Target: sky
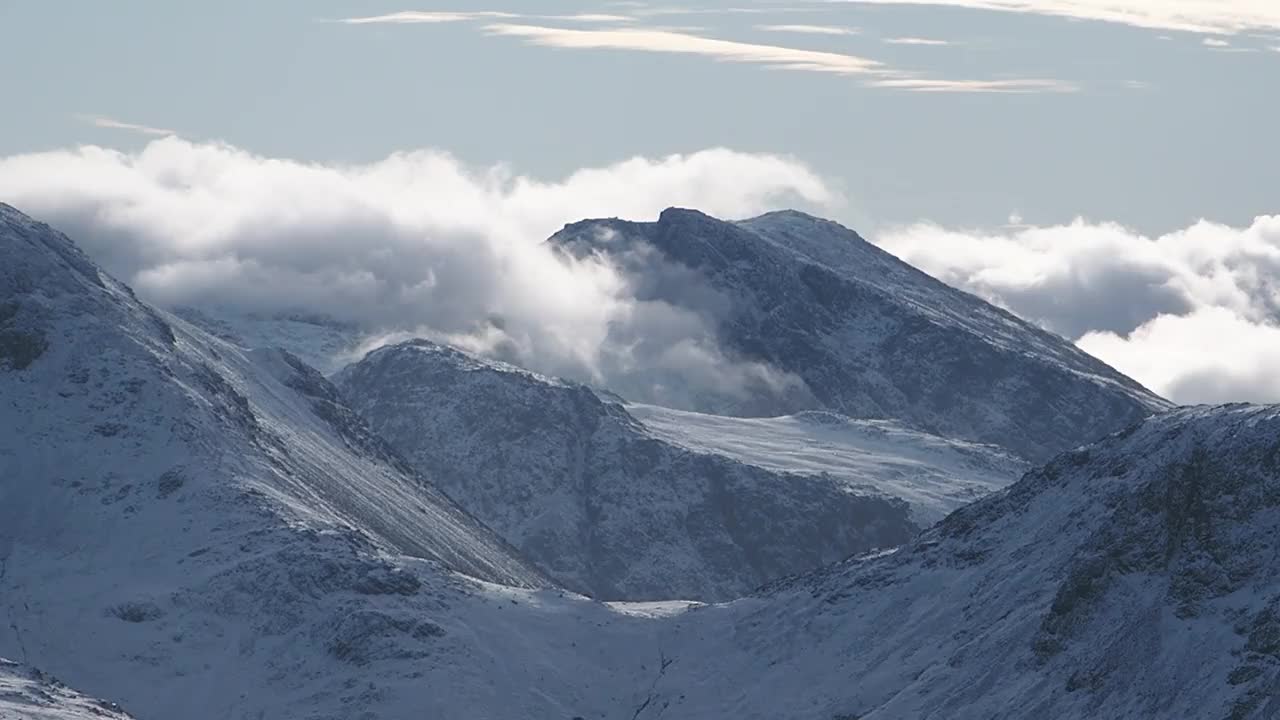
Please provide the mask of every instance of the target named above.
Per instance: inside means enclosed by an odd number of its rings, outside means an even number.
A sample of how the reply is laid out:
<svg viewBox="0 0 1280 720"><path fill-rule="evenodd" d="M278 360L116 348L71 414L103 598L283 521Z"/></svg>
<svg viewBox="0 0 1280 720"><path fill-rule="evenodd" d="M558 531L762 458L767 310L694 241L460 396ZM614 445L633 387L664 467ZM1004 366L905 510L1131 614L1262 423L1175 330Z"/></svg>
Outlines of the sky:
<svg viewBox="0 0 1280 720"><path fill-rule="evenodd" d="M790 205L837 220L927 271L1038 322L1179 402L1280 401L1280 302L1273 279L1280 268L1280 137L1280 3L1267 0L894 0L807 1L414 3L313 0L194 2L0 0L0 25L13 30L0 45L8 103L0 118L0 198L64 227L109 267L158 301L246 299L271 307L292 303L339 304L358 319L458 333L476 317L525 315L521 342L591 365L603 326L636 309L607 268L562 268L531 247L566 222L599 214L649 220L668 204L687 205L732 218Z"/></svg>

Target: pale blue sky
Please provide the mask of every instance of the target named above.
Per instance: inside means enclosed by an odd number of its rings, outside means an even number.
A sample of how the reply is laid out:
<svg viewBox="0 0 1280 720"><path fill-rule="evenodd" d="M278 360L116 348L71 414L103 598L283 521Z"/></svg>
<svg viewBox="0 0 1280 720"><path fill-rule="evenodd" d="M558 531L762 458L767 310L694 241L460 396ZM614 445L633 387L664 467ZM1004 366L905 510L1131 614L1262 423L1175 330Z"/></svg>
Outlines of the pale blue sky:
<svg viewBox="0 0 1280 720"><path fill-rule="evenodd" d="M1184 227L1199 216L1239 226L1276 208L1280 158L1280 30L1261 27L1208 34L1048 16L949 7L796 1L753 5L747 0L685 4L703 12L654 14L655 5L566 2L433 3L302 0L209 2L0 0L7 103L0 120L0 156L90 143L131 150L153 138L134 131L93 126L83 115L176 131L191 140L221 140L262 155L312 161L370 162L399 149L442 148L479 167L502 161L525 173L548 178L640 154L652 156L716 146L793 155L839 186L848 201L840 219L863 228L927 218L947 225L996 226L1015 212L1029 223L1048 224L1083 215L1158 233ZM576 30L658 27L690 36L841 54L879 61L892 71L941 80L1037 79L1060 85L1024 94L922 92L873 86L868 76L769 68L759 63L633 50L549 48L484 28L503 23ZM324 22L407 11L509 11L523 16L411 24ZM858 29L846 34L767 30L760 26L797 24ZM629 14L626 23L545 17L576 13ZM888 44L902 37L947 41L948 45ZM722 12L734 5L766 12Z"/></svg>

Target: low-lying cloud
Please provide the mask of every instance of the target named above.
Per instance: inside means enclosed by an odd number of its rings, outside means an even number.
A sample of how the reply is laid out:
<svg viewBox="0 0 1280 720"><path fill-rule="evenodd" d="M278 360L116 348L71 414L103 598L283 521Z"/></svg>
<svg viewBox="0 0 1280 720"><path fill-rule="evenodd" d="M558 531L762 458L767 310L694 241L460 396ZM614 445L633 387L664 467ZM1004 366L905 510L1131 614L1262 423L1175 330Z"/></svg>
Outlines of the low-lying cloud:
<svg viewBox="0 0 1280 720"><path fill-rule="evenodd" d="M745 216L801 201L821 207L839 198L806 166L784 157L716 149L655 159L635 158L549 182L522 176L503 166L473 170L446 153L430 150L398 153L373 164L344 166L312 164L254 155L230 146L169 137L130 154L93 146L0 158L0 198L68 233L108 270L133 285L143 297L167 306L220 306L242 311L323 313L366 329L376 337L426 335L515 361L537 370L627 388L645 400L647 380L653 380L651 398L672 402L671 377L701 387L680 389L734 396L773 382L783 388L790 381L759 365L726 356L716 343L714 326L698 314L635 299L629 288L634 281L600 259L571 260L542 242L567 222L597 216L652 220L667 205L694 206L722 216Z"/></svg>
<svg viewBox="0 0 1280 720"><path fill-rule="evenodd" d="M1076 341L1080 347L1173 400L1186 403L1242 401L1280 402L1280 216L1263 216L1243 229L1202 221L1186 229L1157 237L1148 237L1114 224L1077 222L1053 227L1019 227L1000 232L955 231L924 223L885 232L877 241L882 247L948 283L970 291Z"/></svg>

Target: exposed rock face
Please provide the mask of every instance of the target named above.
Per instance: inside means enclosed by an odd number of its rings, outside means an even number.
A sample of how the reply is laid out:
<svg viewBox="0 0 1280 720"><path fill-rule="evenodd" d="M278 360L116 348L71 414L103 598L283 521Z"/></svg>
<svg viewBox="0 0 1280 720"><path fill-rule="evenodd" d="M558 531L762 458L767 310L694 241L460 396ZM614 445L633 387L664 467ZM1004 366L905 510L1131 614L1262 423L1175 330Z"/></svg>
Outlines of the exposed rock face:
<svg viewBox="0 0 1280 720"><path fill-rule="evenodd" d="M1064 340L966 293L947 286L889 255L838 224L788 210L736 223L721 221L692 210L668 209L653 223L590 219L567 226L550 240L572 254L604 253L628 274L641 300L660 300L700 314L717 326L721 344L741 358L761 362L803 381L804 392L758 396L750 404L728 397L690 396L696 410L756 415L784 414L808 407L825 407L854 417L898 419L940 435L1000 445L1038 462L1118 429L1171 404Z"/></svg>
<svg viewBox="0 0 1280 720"><path fill-rule="evenodd" d="M907 502L855 477L793 473L751 465L721 453L694 451L652 433L621 405L584 386L544 377L423 340L378 349L336 377L349 402L368 419L373 428L467 509L501 532L544 570L570 588L604 599L731 599L780 576L810 569L868 550L903 543L920 528ZM1011 464L993 465L992 484L1012 481Z"/></svg>

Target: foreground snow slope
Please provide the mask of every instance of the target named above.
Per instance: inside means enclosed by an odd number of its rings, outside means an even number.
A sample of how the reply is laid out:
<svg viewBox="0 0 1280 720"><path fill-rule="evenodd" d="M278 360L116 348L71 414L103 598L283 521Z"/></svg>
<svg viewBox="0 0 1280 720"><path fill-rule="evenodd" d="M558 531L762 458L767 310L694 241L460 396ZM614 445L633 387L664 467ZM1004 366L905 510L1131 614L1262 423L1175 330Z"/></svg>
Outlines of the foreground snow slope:
<svg viewBox="0 0 1280 720"><path fill-rule="evenodd" d="M721 345L741 358L762 362L802 380L802 392L790 386L782 395L759 395L746 402L729 397L691 396L687 409L744 415L776 415L818 407L861 418L895 419L939 435L1000 445L1033 460L1042 460L1133 422L1170 404L1065 340L918 271L837 224L792 211L773 213L738 223L719 221L696 211L671 208L652 223L592 219L568 225L549 240L574 255L605 254L626 274L640 301L668 302L714 322Z"/></svg>
<svg viewBox="0 0 1280 720"><path fill-rule="evenodd" d="M0 657L0 720L129 720L129 716L112 702L88 698L74 691L49 674L27 667Z"/></svg>
<svg viewBox="0 0 1280 720"><path fill-rule="evenodd" d="M380 348L335 376L349 402L380 434L459 503L494 528L565 586L602 599L731 599L780 576L810 569L876 548L897 545L958 503L1012 481L1021 464L994 451L926 455L906 445L900 451L917 455L894 462L892 440L882 437L874 448L881 456L831 473L827 467L753 463L740 455L688 447L647 428L621 405L584 386L542 376L422 340ZM654 407L648 414L666 419L667 436L681 420ZM813 440L796 431L792 437L799 452ZM916 490L915 505L901 497ZM966 458L973 464L953 475ZM951 468L928 465L950 461Z"/></svg>

